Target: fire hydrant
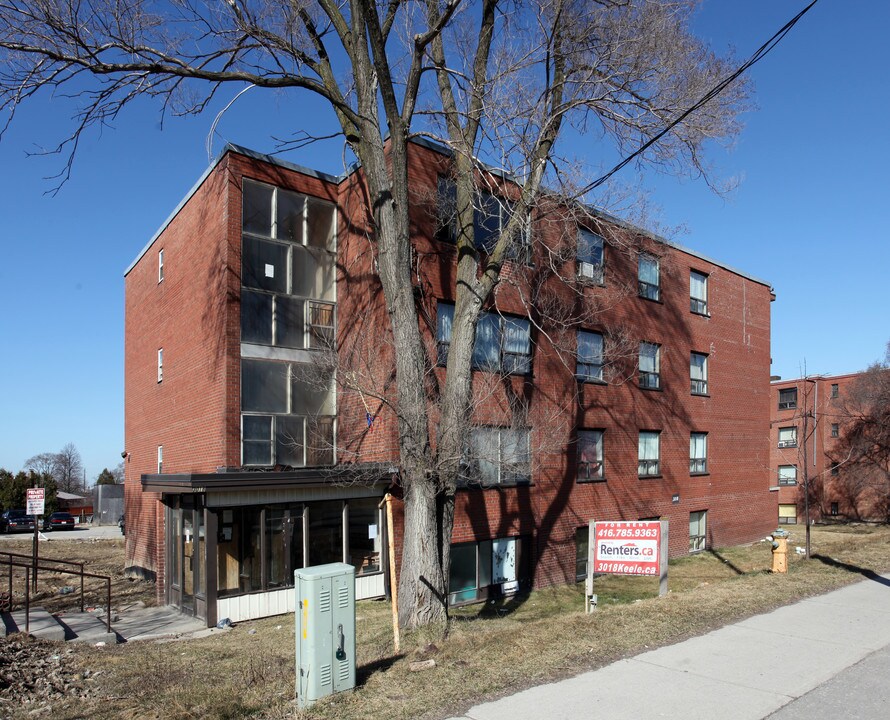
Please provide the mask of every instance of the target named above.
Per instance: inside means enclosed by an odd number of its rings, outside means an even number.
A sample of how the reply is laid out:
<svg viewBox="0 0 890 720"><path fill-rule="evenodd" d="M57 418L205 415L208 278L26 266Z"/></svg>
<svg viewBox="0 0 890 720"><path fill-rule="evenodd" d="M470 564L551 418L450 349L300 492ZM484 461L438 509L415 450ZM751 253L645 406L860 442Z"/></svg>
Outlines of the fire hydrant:
<svg viewBox="0 0 890 720"><path fill-rule="evenodd" d="M771 573L787 573L787 541L789 533L783 529L778 529L770 536L772 548L772 562Z"/></svg>

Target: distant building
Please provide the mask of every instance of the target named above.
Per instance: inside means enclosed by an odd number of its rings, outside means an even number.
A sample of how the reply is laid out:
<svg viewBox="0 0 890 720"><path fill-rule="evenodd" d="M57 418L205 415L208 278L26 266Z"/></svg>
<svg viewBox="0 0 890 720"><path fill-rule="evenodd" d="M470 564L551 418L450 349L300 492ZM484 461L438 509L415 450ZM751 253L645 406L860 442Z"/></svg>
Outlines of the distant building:
<svg viewBox="0 0 890 720"><path fill-rule="evenodd" d="M882 520L887 517L878 499L862 489L856 481L857 468L846 468L838 449L850 418L846 403L852 385L862 376L861 372L834 376L818 376L771 382L771 436L770 469L774 484L778 491L778 524L805 523L806 504L805 485L809 485L809 515L811 522L838 520Z"/></svg>
<svg viewBox="0 0 890 720"><path fill-rule="evenodd" d="M230 146L200 179L126 272L125 393L127 565L130 572L157 579L159 599L213 623L224 616L234 621L293 610L293 569L339 560L355 565L359 599L385 593L386 537L391 532L398 554L402 528L399 507L390 529L378 504L397 478L397 420L379 397L392 397L393 348L380 287L374 272L374 244L360 193L360 169L337 178ZM558 212L531 217L528 230L540 241L514 254L477 333L473 387L479 397L457 499L452 551L451 601L470 602L525 588L572 582L586 573L588 520L667 518L672 556L759 538L775 525L776 510L768 469L770 287L765 282L603 216L578 224ZM430 356L430 383L442 382L451 334L455 249L436 203L447 197L449 156L429 144L412 143L409 148L414 204L411 211L418 321ZM538 326L527 302L532 288L550 303L594 304L606 309L587 324ZM481 250L498 225L498 198L485 196L477 235ZM566 241L571 245L566 256L535 254ZM555 262L569 282L547 279ZM335 347L336 372L322 359Z"/></svg>

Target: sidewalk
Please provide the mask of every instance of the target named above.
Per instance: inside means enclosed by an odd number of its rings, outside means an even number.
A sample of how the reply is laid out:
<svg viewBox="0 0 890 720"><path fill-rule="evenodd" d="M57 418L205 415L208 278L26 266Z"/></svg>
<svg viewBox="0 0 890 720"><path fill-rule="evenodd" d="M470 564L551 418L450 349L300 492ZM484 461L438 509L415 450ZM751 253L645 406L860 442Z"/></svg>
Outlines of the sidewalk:
<svg viewBox="0 0 890 720"><path fill-rule="evenodd" d="M890 575L862 582L721 628L708 634L642 654L563 681L532 688L492 702L474 706L457 720L555 720L598 717L612 720L656 718L760 720L838 676L837 682L856 683L857 671L842 672L865 659L863 672L873 677L868 668L890 666ZM852 688L844 717L874 717L867 708L890 705L890 689L885 677L875 678L870 690ZM792 705L778 717L796 718ZM864 715L849 703L863 702ZM882 697L858 696L862 693L878 692ZM836 710L823 717L838 717ZM810 720L821 715L808 713Z"/></svg>

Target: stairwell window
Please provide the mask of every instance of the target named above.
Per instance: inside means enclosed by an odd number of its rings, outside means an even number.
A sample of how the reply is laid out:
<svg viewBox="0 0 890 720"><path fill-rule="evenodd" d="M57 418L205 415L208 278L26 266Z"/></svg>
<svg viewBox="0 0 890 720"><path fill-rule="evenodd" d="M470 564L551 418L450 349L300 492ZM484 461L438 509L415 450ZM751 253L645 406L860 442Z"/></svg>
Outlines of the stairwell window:
<svg viewBox="0 0 890 720"><path fill-rule="evenodd" d="M690 370L691 394L696 395L708 395L708 354L692 352L690 355Z"/></svg>
<svg viewBox="0 0 890 720"><path fill-rule="evenodd" d="M697 475L705 474L708 472L707 457L707 433L693 432L690 436L690 474Z"/></svg>
<svg viewBox="0 0 890 720"><path fill-rule="evenodd" d="M831 426L831 438L835 438L839 437L839 424L837 423L832 423Z"/></svg>
<svg viewBox="0 0 890 720"><path fill-rule="evenodd" d="M164 280L164 249L160 249L158 253L158 284Z"/></svg>
<svg viewBox="0 0 890 720"><path fill-rule="evenodd" d="M639 387L646 389L660 389L660 345L653 343L645 342L641 342L639 350Z"/></svg>
<svg viewBox="0 0 890 720"><path fill-rule="evenodd" d="M638 290L640 297L655 301L660 301L660 265L658 259L650 255L640 254L638 262Z"/></svg>
<svg viewBox="0 0 890 720"><path fill-rule="evenodd" d="M157 447L157 473L161 474L163 470L163 445Z"/></svg>
<svg viewBox="0 0 890 720"><path fill-rule="evenodd" d="M639 477L656 477L660 475L660 432L656 431L640 431L638 442L638 473Z"/></svg>
<svg viewBox="0 0 890 720"><path fill-rule="evenodd" d="M157 350L157 383L161 383L163 379L163 348Z"/></svg>
<svg viewBox="0 0 890 720"><path fill-rule="evenodd" d="M690 306L691 312L702 315L708 316L708 275L692 270L690 273Z"/></svg>
<svg viewBox="0 0 890 720"><path fill-rule="evenodd" d="M577 244L577 273L580 278L602 285L604 281L604 240L602 236L585 228L579 228Z"/></svg>

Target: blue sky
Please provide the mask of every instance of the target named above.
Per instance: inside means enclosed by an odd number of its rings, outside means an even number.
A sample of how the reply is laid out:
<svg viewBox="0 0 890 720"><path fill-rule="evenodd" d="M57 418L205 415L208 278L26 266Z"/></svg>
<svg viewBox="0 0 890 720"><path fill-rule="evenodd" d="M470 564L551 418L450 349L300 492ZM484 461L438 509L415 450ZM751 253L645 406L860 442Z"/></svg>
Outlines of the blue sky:
<svg viewBox="0 0 890 720"><path fill-rule="evenodd" d="M752 69L758 110L746 114L744 130L731 150L716 148L710 158L721 177L739 177L741 184L729 197L717 197L701 182L650 175L643 177L661 224L686 228L672 239L773 284L778 298L772 307L772 373L791 378L803 372L837 374L860 370L881 356L890 334L890 302L885 294L890 257L886 228L890 227L888 92L890 2L821 0L772 53ZM214 113L196 118L161 118L158 107L146 100L128 108L112 126L82 141L70 180L55 197L48 177L63 168L59 157L27 157L27 153L56 144L70 129L71 101L45 96L25 107L0 145L0 309L0 431L0 466L17 472L29 457L73 442L82 452L89 483L104 468L118 464L123 443L123 272L209 163L207 141ZM273 136L284 137L299 127L324 132L332 120L310 102L254 89L244 94L222 118L212 139L212 156L228 141L266 152L274 148ZM743 60L807 3L802 0L706 0L694 27L720 51L731 45ZM329 144L285 156L295 162L336 173L343 169L340 145Z"/></svg>

